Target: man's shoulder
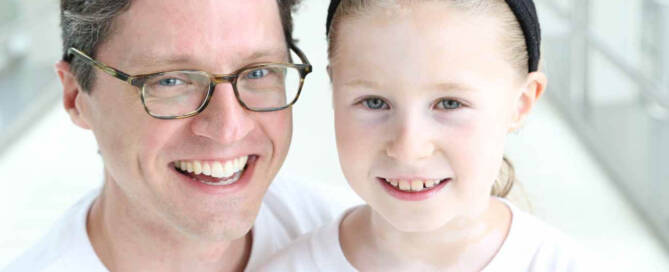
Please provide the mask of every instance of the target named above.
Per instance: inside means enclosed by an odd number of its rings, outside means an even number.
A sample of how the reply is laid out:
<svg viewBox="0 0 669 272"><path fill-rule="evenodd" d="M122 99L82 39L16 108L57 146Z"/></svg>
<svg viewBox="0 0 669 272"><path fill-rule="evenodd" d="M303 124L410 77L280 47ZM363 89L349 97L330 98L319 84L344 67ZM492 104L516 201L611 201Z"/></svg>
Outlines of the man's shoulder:
<svg viewBox="0 0 669 272"><path fill-rule="evenodd" d="M363 201L346 186L335 186L317 181L288 177L277 177L270 187L263 201L263 205L273 214L277 215L278 220L284 225L290 226L297 230L294 234L299 235L315 229L317 227L332 221L348 208L361 203Z"/></svg>
<svg viewBox="0 0 669 272"><path fill-rule="evenodd" d="M55 271L106 271L97 268L104 268L97 258L91 246L86 233L85 224L88 209L99 193L99 188L90 192L81 199L66 211L62 217L55 223L43 238L2 270L3 272L34 271L42 271L46 272Z"/></svg>

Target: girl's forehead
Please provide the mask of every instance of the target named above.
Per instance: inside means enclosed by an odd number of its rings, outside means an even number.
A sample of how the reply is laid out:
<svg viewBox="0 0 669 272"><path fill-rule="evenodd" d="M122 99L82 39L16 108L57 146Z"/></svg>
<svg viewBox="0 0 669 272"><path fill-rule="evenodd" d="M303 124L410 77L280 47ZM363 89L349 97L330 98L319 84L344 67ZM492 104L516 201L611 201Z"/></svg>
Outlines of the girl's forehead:
<svg viewBox="0 0 669 272"><path fill-rule="evenodd" d="M476 72L493 75L502 70L510 70L510 64L506 59L500 46L498 29L494 20L468 14L444 5L432 6L425 4L411 9L403 9L404 15L392 18L381 11L374 11L364 16L349 17L341 21L338 27L335 53L332 57L334 69L359 74L361 70L367 73L379 73L385 75L420 77L434 77L441 73L452 75L464 72ZM339 65L344 69L336 69Z"/></svg>

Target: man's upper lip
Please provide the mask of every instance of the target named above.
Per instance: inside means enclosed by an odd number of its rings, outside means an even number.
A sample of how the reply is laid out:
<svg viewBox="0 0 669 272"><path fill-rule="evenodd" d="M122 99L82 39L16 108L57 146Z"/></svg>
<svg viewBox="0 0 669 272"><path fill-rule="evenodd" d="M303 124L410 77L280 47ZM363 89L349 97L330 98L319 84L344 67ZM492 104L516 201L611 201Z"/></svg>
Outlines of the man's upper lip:
<svg viewBox="0 0 669 272"><path fill-rule="evenodd" d="M258 156L255 154L238 154L240 155L224 156L210 156L205 155L201 156L190 156L184 157L174 160L175 161L193 161L212 162L224 162L236 159L242 157L247 156L249 157L254 156Z"/></svg>

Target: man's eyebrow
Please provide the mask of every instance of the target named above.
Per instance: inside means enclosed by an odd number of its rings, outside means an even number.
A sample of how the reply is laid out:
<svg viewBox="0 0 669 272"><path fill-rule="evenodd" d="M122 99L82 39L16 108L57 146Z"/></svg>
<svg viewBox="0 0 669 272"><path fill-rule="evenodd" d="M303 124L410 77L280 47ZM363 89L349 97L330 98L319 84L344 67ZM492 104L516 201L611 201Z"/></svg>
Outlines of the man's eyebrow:
<svg viewBox="0 0 669 272"><path fill-rule="evenodd" d="M196 64L198 61L194 59L191 55L185 54L178 54L166 55L158 53L149 53L145 54L134 56L132 61L143 66L169 66L189 64ZM237 68L260 61L265 62L288 62L288 51L284 48L273 48L271 49L255 51L249 54L238 56L231 60L231 65Z"/></svg>
<svg viewBox="0 0 669 272"><path fill-rule="evenodd" d="M243 65L259 61L260 60L264 60L269 59L273 61L277 61L288 62L289 51L285 47L280 48L276 47L278 48L274 48L268 49L255 51L249 55L241 57L241 65Z"/></svg>

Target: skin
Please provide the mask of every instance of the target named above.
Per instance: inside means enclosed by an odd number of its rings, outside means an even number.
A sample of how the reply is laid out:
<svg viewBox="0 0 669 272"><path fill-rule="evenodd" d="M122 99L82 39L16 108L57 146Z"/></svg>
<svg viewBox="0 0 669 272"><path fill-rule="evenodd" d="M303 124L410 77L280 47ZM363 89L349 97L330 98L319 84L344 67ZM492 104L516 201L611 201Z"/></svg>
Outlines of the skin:
<svg viewBox="0 0 669 272"><path fill-rule="evenodd" d="M337 143L342 169L350 185L368 204L351 212L343 221L340 230L342 248L348 260L361 271L479 271L492 259L503 243L511 222L511 215L507 206L490 195L490 190L501 166L506 135L520 126L546 87L546 77L540 72L529 73L517 71L508 60L499 37L503 34L495 16L468 14L435 0L380 10L366 10L363 15L345 18L340 23L335 42L336 46L329 70L332 82ZM400 200L385 191L378 177L389 179L395 178L452 179L444 188L423 201Z"/></svg>
<svg viewBox="0 0 669 272"><path fill-rule="evenodd" d="M105 179L103 191L91 208L87 223L88 234L95 251L106 267L112 271L241 271L247 263L251 248L251 228L266 190L285 159L290 143L292 128L291 110L263 113L244 110L234 96L230 83L218 84L207 108L198 116L177 120L160 120L150 117L144 110L136 88L96 70L96 81L90 93L83 92L66 62L59 62L56 67L64 88L64 105L73 122L84 129L90 129L96 138L105 167ZM242 1L216 1L136 0L115 22L113 34L98 47L96 58L104 63L133 75L178 69L196 69L218 74L232 72L245 65L262 62L287 62L287 52L276 0ZM207 193L185 182L173 168L172 163L179 160L228 160L251 154L259 156L250 182L241 190Z"/></svg>

